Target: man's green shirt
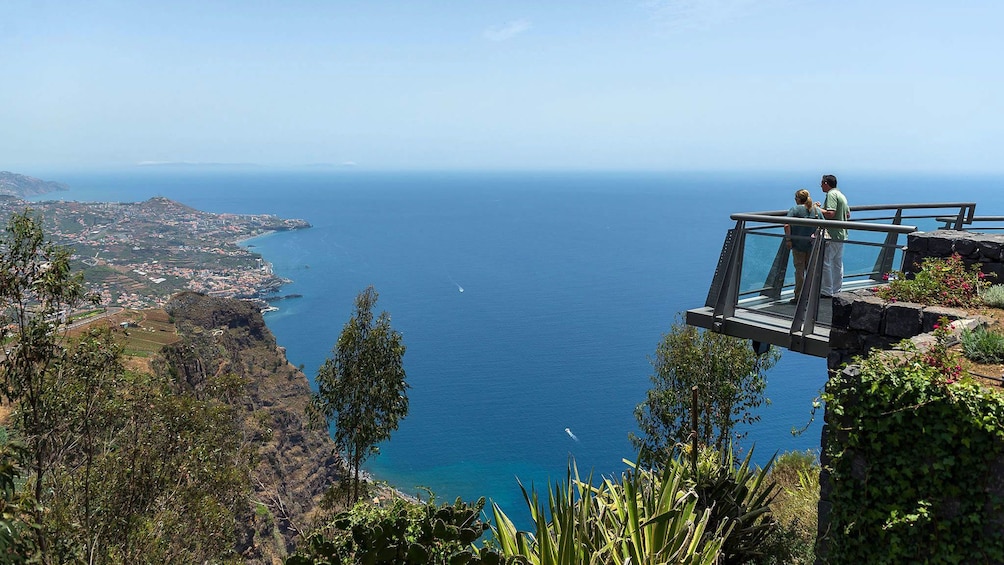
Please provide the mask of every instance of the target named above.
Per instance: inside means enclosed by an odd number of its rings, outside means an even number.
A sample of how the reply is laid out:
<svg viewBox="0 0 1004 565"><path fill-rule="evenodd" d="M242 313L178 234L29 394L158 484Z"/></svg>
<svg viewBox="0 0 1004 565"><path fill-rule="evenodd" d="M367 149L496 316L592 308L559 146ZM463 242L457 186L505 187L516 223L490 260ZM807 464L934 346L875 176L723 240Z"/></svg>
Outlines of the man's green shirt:
<svg viewBox="0 0 1004 565"><path fill-rule="evenodd" d="M845 197L837 188L832 188L826 193L826 197L822 207L825 210L833 210L836 212L831 220L846 221L849 219L849 207ZM843 241L848 239L848 230L836 228L830 229L828 227L827 231L831 239L839 241Z"/></svg>

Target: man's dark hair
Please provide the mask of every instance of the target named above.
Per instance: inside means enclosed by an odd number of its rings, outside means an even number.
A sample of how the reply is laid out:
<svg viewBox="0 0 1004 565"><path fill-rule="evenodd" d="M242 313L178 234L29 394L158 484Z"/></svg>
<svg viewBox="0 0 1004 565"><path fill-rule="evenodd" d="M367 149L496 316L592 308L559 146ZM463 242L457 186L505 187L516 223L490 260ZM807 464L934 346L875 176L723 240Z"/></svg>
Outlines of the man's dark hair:
<svg viewBox="0 0 1004 565"><path fill-rule="evenodd" d="M837 188L837 178L831 174L826 174L828 175L823 175L822 180L824 182L831 188Z"/></svg>

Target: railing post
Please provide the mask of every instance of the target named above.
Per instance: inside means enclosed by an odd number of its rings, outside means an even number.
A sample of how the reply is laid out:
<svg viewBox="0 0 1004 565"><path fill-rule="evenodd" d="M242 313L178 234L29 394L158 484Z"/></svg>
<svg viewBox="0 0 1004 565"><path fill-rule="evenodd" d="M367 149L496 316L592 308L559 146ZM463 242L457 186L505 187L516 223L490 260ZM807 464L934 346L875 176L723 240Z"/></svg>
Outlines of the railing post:
<svg viewBox="0 0 1004 565"><path fill-rule="evenodd" d="M820 297L821 278L823 269L823 258L825 251L824 227L818 227L814 239L814 244L811 251L801 293L798 299L790 331L792 338L792 350L804 350L804 337L811 334L814 330Z"/></svg>
<svg viewBox="0 0 1004 565"><path fill-rule="evenodd" d="M717 304L723 288L725 285L727 272L732 261L732 257L739 229L738 227L727 231L725 240L715 270L711 286L706 299L705 306L709 308L715 308Z"/></svg>
<svg viewBox="0 0 1004 565"><path fill-rule="evenodd" d="M882 279L882 275L891 271L898 242L899 233L889 232L886 236L882 249L877 259L873 268L874 273L870 278L877 281ZM895 216L892 222L893 225L900 225L902 221L902 209L897 209Z"/></svg>
<svg viewBox="0 0 1004 565"><path fill-rule="evenodd" d="M722 279L722 286L719 290L717 300L714 306L714 324L713 331L721 331L724 319L735 315L735 310L738 300L741 277L742 263L746 235L745 224L744 220L738 220L734 231L731 252Z"/></svg>
<svg viewBox="0 0 1004 565"><path fill-rule="evenodd" d="M975 213L975 203L970 206L961 206L955 222L954 230L962 230L962 226L968 223L972 224L972 219Z"/></svg>

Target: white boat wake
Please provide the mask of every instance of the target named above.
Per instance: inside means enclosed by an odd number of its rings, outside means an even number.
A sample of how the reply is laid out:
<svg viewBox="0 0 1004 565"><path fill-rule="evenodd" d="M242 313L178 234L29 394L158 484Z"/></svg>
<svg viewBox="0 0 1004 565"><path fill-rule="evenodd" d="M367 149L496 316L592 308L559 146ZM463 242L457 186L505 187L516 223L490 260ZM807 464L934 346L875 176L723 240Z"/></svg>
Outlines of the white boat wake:
<svg viewBox="0 0 1004 565"><path fill-rule="evenodd" d="M575 441L578 442L579 440L575 434L570 430L571 429L567 427L566 426L565 431L570 438Z"/></svg>
<svg viewBox="0 0 1004 565"><path fill-rule="evenodd" d="M462 293L464 292L464 288L455 280L452 277L449 272L446 272L447 276L452 283L457 286L459 292Z"/></svg>

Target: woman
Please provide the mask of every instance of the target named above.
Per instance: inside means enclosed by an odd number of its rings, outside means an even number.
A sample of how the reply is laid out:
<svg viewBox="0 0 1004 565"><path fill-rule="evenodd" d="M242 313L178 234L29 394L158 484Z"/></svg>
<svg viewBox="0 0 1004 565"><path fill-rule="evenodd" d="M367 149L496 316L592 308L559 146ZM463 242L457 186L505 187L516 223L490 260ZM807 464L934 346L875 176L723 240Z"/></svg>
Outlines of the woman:
<svg viewBox="0 0 1004 565"><path fill-rule="evenodd" d="M792 252L792 258L795 270L795 284L794 297L789 301L795 304L800 296L808 264L809 254L812 248L813 241L812 236L817 229L811 226L793 226L786 224L784 228L787 245ZM812 200L808 190L800 189L795 194L796 205L790 208L786 216L801 218L823 219L822 213Z"/></svg>

